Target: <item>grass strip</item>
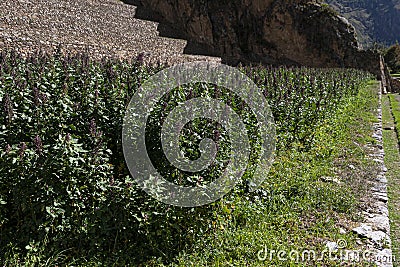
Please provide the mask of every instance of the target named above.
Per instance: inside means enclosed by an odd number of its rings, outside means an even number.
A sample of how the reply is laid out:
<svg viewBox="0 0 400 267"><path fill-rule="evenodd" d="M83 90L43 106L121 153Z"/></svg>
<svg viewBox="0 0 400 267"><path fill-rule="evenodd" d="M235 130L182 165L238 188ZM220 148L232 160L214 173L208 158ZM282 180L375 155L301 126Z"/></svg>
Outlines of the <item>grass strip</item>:
<svg viewBox="0 0 400 267"><path fill-rule="evenodd" d="M391 105L391 110L394 120L394 122L395 130L397 134L398 140L400 140L399 136L400 132L400 95L398 94L390 94L389 97Z"/></svg>
<svg viewBox="0 0 400 267"><path fill-rule="evenodd" d="M392 248L395 259L400 259L400 166L400 156L398 146L398 137L396 134L395 127L399 127L399 124L396 125L394 117L395 116L398 122L400 117L399 102L394 95L383 96L382 102L383 120L384 131L383 132L383 138L385 154L385 164L388 170L386 174L388 179L389 210L391 226L391 230ZM398 261L394 262L394 266L399 266Z"/></svg>

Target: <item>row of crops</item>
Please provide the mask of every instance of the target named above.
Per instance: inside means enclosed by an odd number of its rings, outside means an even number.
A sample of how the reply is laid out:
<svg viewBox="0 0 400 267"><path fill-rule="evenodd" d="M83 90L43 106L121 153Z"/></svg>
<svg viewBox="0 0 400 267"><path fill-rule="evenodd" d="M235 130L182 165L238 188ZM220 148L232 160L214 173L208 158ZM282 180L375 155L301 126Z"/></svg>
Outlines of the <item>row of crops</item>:
<svg viewBox="0 0 400 267"><path fill-rule="evenodd" d="M92 61L85 55L71 56L38 54L29 58L22 58L16 53L3 51L0 55L0 100L2 105L0 135L0 249L0 259L12 247L23 253L34 250L41 245L47 248L46 253L55 253L60 249L67 249L71 255L118 251L127 246L135 247L133 260L139 261L149 255L160 253L151 245L159 242L171 251L175 251L204 233L203 228L213 216L213 205L193 209L173 208L157 202L138 189L126 168L121 141L122 124L125 110L133 94L148 77L165 67L161 65L146 65L140 60L124 61L114 60ZM290 149L308 150L314 146L315 128L351 97L372 77L358 70L291 68L240 67L257 85L268 100L275 119L278 140L277 153ZM160 102L160 107L153 115L147 140L155 162L160 161L165 160L154 145L159 143L160 118L165 117L174 103L205 94L232 104L237 112L250 117L247 121L249 135L257 139L257 123L252 114L248 114L246 105L225 89L210 85L193 84L176 88ZM197 157L199 152L196 145L203 134L221 143L225 140L223 130L211 122L198 121L187 127L181 143L188 156ZM166 164L159 162L158 166L168 176L175 172ZM239 194L249 194L244 183L235 190ZM207 179L213 179L224 166L222 162ZM222 145L221 163L230 150ZM180 174L189 184L193 183L184 174ZM257 161L256 155L252 160Z"/></svg>

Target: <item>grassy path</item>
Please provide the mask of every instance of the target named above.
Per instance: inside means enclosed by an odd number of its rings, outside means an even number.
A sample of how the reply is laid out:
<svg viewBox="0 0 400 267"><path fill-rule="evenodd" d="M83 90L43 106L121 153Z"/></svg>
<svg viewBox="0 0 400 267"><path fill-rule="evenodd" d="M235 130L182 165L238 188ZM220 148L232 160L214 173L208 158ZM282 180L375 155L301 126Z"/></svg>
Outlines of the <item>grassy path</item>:
<svg viewBox="0 0 400 267"><path fill-rule="evenodd" d="M383 135L385 155L385 164L388 169L387 176L388 180L389 208L391 227L391 234L393 254L396 259L400 259L400 165L399 142L398 136L400 125L399 121L400 119L400 95L385 95L382 100L383 122L383 126L384 130ZM398 260L394 260L394 266L400 266Z"/></svg>

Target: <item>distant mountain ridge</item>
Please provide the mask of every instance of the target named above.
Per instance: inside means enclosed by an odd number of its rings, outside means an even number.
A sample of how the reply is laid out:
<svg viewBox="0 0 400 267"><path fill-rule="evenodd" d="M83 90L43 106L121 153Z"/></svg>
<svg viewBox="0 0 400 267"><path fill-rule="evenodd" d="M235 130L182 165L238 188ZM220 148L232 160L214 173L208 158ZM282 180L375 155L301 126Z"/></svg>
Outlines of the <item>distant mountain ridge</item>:
<svg viewBox="0 0 400 267"><path fill-rule="evenodd" d="M400 41L400 0L324 0L329 4L339 13L349 20L350 23L354 25L357 33L359 42L366 48L371 47L376 42L381 43L386 45L390 45Z"/></svg>

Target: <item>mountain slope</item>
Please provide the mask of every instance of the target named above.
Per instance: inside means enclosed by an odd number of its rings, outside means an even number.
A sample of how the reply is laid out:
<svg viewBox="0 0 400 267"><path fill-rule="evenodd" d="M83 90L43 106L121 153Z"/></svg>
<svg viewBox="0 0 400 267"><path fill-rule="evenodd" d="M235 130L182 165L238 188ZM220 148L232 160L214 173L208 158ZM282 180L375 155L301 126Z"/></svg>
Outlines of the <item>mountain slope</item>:
<svg viewBox="0 0 400 267"><path fill-rule="evenodd" d="M345 17L355 26L359 41L363 44L364 47L371 47L374 42L382 43L388 45L396 43L396 41L400 41L400 0L361 0L357 1L351 0L326 0L333 8Z"/></svg>

